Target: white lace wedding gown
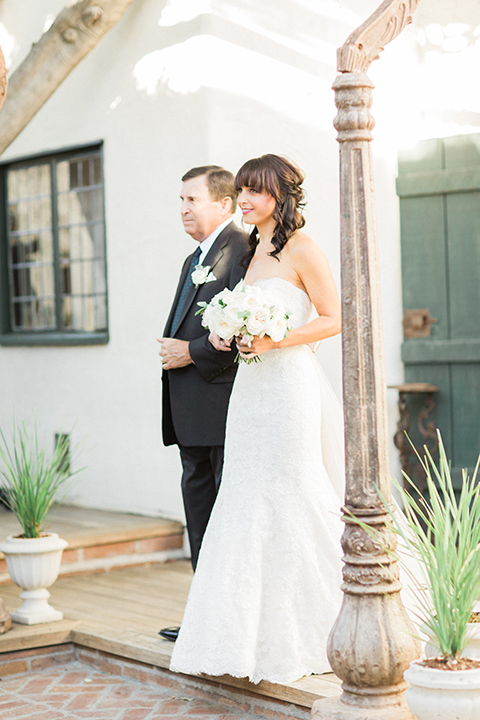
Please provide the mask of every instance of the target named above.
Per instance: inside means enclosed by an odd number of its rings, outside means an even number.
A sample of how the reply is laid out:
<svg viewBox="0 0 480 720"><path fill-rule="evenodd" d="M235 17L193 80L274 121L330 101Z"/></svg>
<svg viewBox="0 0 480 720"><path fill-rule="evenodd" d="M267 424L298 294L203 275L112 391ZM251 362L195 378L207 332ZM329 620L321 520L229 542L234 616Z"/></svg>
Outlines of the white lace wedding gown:
<svg viewBox="0 0 480 720"><path fill-rule="evenodd" d="M330 671L326 649L328 635L338 614L341 601L341 487L335 490L325 468L321 439L327 438L330 462L343 464L342 447L332 447L328 439L329 407L321 407L322 384L324 380L310 348L304 345L267 352L263 362L240 365L233 389L228 413L223 476L219 492L203 542L180 633L172 655L171 670L184 673L248 677L254 684L263 679L275 683L291 682L305 675ZM291 325L298 328L310 319L312 307L307 294L280 277L256 282L291 310Z"/></svg>

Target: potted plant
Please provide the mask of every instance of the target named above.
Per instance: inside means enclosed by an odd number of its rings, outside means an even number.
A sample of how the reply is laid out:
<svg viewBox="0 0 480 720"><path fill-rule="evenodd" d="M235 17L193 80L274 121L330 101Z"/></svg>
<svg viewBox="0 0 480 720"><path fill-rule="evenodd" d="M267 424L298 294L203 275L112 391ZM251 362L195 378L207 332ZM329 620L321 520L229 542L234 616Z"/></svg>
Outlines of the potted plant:
<svg viewBox="0 0 480 720"><path fill-rule="evenodd" d="M64 499L69 489L69 479L75 474L70 467L69 436L65 434L58 435L53 453L49 457L45 444L39 444L36 422L32 434L24 423L18 424L14 421L10 447L2 430L0 428L0 458L3 466L0 471L3 477L6 503L16 516L24 532L15 536L10 536L0 544L0 550L4 553L10 577L23 591L19 594L24 603L10 615L14 621L29 625L63 619L63 613L51 607L48 602L50 595L47 589L58 577L63 549L69 544L55 533L44 531L45 522L54 502L58 503Z"/></svg>
<svg viewBox="0 0 480 720"><path fill-rule="evenodd" d="M466 470L462 470L462 487L458 498L455 494L448 462L441 437L439 432L439 463L437 467L429 451L425 447L425 460L419 458L425 472L429 501L421 497L417 501L407 489L394 482L403 502L404 513L394 510L382 496L383 501L390 518L391 528L398 535L400 548L395 557L412 581L417 602L417 613L422 628L429 640L426 645L426 657L415 660L404 673L404 678L410 685L406 692L406 700L410 710L417 720L478 720L480 716L480 660L468 656L469 627L473 609L480 594L480 488L477 484L478 462L473 475L470 479ZM412 577L412 567L419 570L421 577ZM406 475L407 486L416 487Z"/></svg>

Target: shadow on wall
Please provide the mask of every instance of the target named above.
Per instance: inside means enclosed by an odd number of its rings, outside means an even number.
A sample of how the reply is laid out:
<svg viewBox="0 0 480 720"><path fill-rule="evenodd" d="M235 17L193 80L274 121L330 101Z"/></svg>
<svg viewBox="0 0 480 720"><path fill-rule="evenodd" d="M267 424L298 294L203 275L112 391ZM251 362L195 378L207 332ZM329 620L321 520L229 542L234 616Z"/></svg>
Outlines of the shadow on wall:
<svg viewBox="0 0 480 720"><path fill-rule="evenodd" d="M336 73L336 49L343 44L348 36L379 5L378 0L339 2L332 0L257 1L217 0L170 0L164 5L158 20L159 31L151 49L134 63L133 72L137 90L149 96L189 95L207 89L228 93L238 99L252 100L280 113L288 120L323 131L331 130L332 96L331 85ZM384 62L372 71L382 89L380 102L388 105L389 135L394 134L400 148L424 138L475 132L480 125L480 95L471 92L473 69L480 64L480 11L477 0L458 0L454 8L438 10L438 2L426 0L423 9L416 15L407 41L386 50ZM383 113L379 104L379 121Z"/></svg>
<svg viewBox="0 0 480 720"><path fill-rule="evenodd" d="M133 69L137 90L153 96L163 93L185 95L195 93L203 89L212 89L261 103L295 121L321 129L322 122L331 128L332 104L331 85L336 72L336 50L352 29L362 21L361 15L335 2L320 2L312 0L280 1L259 3L253 0L241 3L227 0L215 4L207 0L184 2L170 0L163 9L158 22L160 29L158 40L159 49L153 49L138 60Z"/></svg>

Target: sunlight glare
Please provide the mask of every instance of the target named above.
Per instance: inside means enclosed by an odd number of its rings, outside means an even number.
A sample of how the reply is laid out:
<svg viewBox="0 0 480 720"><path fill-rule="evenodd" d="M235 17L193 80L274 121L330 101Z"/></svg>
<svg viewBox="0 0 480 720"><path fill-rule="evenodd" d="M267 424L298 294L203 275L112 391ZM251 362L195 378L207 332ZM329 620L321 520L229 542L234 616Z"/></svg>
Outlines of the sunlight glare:
<svg viewBox="0 0 480 720"><path fill-rule="evenodd" d="M134 67L137 90L142 91L151 96L166 89L181 95L192 94L204 88L222 91L228 95L236 95L267 106L304 124L314 125L322 130L327 127L331 131L334 112L331 84L309 73L259 53L209 35L198 35L178 44L145 55ZM217 62L220 56L223 63Z"/></svg>
<svg viewBox="0 0 480 720"><path fill-rule="evenodd" d="M5 59L6 67L9 68L11 64L12 54L16 44L14 36L10 34L1 21L0 23L0 46L3 52Z"/></svg>
<svg viewBox="0 0 480 720"><path fill-rule="evenodd" d="M51 13L49 13L46 17L43 29L43 33L45 33L49 30L53 23L55 19L55 15Z"/></svg>
<svg viewBox="0 0 480 720"><path fill-rule="evenodd" d="M204 14L208 14L212 13L212 0L169 0L163 9L159 20L158 25L162 27L171 27L183 22L188 22Z"/></svg>

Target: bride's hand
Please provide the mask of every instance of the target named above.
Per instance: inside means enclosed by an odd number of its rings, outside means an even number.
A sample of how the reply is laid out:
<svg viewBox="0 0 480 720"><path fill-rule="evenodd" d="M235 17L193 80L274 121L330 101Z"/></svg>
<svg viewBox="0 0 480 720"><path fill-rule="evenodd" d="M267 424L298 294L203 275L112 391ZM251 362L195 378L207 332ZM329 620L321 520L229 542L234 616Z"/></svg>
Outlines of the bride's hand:
<svg viewBox="0 0 480 720"><path fill-rule="evenodd" d="M243 336L236 336L236 345L240 356L244 359L250 359L257 355L261 355L275 348L279 347L279 343L274 342L270 336L264 335L261 339L259 336L255 337L250 341L250 345L246 342L243 341Z"/></svg>
<svg viewBox="0 0 480 720"><path fill-rule="evenodd" d="M208 339L215 349L221 351L225 351L227 352L231 350L231 341L223 340L220 336L213 332L211 332Z"/></svg>

